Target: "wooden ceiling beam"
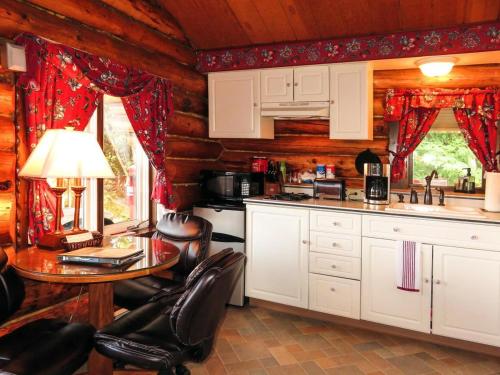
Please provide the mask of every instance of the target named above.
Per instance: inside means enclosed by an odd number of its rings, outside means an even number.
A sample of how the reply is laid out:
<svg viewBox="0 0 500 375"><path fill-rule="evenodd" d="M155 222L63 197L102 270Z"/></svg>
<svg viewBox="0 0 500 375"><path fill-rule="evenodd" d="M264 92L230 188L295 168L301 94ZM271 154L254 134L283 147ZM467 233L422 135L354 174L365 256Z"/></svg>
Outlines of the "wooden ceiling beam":
<svg viewBox="0 0 500 375"><path fill-rule="evenodd" d="M146 50L126 43L116 38L66 18L62 18L24 2L17 0L1 0L0 5L0 34L9 35L24 32L29 32L83 51L114 60L170 80L175 84L190 92L205 94L207 89L206 78L189 67L176 62L173 58Z"/></svg>
<svg viewBox="0 0 500 375"><path fill-rule="evenodd" d="M177 22L169 12L159 5L147 0L99 0L104 3L126 14L134 19L143 23L173 38L183 42L187 41L185 34Z"/></svg>
<svg viewBox="0 0 500 375"><path fill-rule="evenodd" d="M87 0L83 2L67 1L41 0L27 0L28 3L34 4L61 15L75 20L87 25L114 35L127 42L149 50L170 56L182 64L193 66L195 65L195 57L193 51L189 46L171 38L148 26L131 18L117 10L102 3L98 0Z"/></svg>

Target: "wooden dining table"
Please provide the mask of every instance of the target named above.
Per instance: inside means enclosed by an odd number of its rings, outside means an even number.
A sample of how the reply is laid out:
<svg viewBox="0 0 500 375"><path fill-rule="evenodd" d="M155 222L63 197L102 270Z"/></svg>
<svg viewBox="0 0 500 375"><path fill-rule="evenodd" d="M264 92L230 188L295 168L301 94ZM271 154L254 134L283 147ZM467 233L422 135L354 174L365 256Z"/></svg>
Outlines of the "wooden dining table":
<svg viewBox="0 0 500 375"><path fill-rule="evenodd" d="M129 279L148 275L169 269L177 263L179 258L179 249L172 244L158 239L153 239L146 237L123 236L104 239L104 245L117 245L121 247L134 246L144 250L144 257L127 266L117 267L97 266L84 264L62 263L56 257L64 251L51 251L41 249L35 246L19 250L13 260L13 266L18 274L22 277L43 282L75 284L87 284L89 296L89 321L97 330L112 322L114 318L113 287L113 281ZM88 375L104 375L113 374L113 365L111 360L93 350L90 355L88 363Z"/></svg>

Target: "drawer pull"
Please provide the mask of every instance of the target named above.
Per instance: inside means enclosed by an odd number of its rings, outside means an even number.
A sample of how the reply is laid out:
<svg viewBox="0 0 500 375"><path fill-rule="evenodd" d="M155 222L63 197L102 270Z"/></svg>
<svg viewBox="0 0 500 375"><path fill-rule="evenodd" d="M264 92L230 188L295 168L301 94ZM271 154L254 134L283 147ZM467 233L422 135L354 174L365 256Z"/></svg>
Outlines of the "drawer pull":
<svg viewBox="0 0 500 375"><path fill-rule="evenodd" d="M332 269L336 269L337 268L336 265L331 265L331 266Z"/></svg>
<svg viewBox="0 0 500 375"><path fill-rule="evenodd" d="M393 232L400 232L400 228L396 227L393 227Z"/></svg>
<svg viewBox="0 0 500 375"><path fill-rule="evenodd" d="M334 241L332 244L332 247L336 247L337 245L336 241L335 243Z"/></svg>
<svg viewBox="0 0 500 375"><path fill-rule="evenodd" d="M302 240L302 241L303 244L307 244L309 242L306 240Z"/></svg>
<svg viewBox="0 0 500 375"><path fill-rule="evenodd" d="M441 283L441 281L440 280L436 280L435 283L435 284L440 285Z"/></svg>
<svg viewBox="0 0 500 375"><path fill-rule="evenodd" d="M330 288L330 291L335 292L335 288L331 287L333 288Z"/></svg>
<svg viewBox="0 0 500 375"><path fill-rule="evenodd" d="M332 222L332 225L335 226L339 226L339 223L337 222Z"/></svg>
<svg viewBox="0 0 500 375"><path fill-rule="evenodd" d="M473 235L469 238L472 240L478 240L479 237L477 235Z"/></svg>

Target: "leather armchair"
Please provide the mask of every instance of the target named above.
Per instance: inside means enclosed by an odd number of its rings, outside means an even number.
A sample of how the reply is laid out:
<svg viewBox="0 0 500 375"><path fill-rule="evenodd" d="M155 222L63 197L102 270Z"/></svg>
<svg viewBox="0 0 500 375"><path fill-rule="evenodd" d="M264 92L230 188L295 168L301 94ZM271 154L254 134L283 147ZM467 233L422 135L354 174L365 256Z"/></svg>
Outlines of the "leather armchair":
<svg viewBox="0 0 500 375"><path fill-rule="evenodd" d="M157 231L152 237L172 243L180 249L180 258L178 263L174 267L170 269L171 277L167 278L156 276L148 276L139 278L132 280L125 280L114 283L114 300L116 305L126 308L130 310L140 307L146 303L159 292L174 292L183 288L187 277L196 266L207 257L212 231L212 224L205 219L195 216L182 214L170 213L165 215L157 224Z"/></svg>
<svg viewBox="0 0 500 375"><path fill-rule="evenodd" d="M54 319L41 319L27 324L0 338L0 375L71 375L86 362L93 343L92 339L95 331L90 325L75 323L69 323ZM0 248L0 323L6 320L18 309L25 297L24 283L12 267L7 265L7 257L4 251Z"/></svg>
<svg viewBox="0 0 500 375"><path fill-rule="evenodd" d="M212 349L217 328L223 317L227 303L235 286L237 279L243 268L245 256L241 253L235 253L229 248L203 261L190 275L186 281L186 291L179 295L167 294L163 296L158 296L152 301L128 313L96 333L95 338L96 349L102 354L112 358L121 363L130 364L144 369L157 370L161 374L173 374L174 368L176 374L190 374L182 364L187 361L202 361L207 357Z"/></svg>

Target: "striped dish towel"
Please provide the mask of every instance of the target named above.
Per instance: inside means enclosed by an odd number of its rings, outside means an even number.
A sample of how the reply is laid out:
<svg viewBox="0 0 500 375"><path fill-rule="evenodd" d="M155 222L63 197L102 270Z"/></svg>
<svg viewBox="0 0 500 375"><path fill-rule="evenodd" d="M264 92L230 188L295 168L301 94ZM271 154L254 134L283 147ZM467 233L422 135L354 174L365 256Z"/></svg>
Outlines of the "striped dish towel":
<svg viewBox="0 0 500 375"><path fill-rule="evenodd" d="M413 241L397 241L396 245L397 259L397 288L405 291L420 292L422 274L421 253L420 244Z"/></svg>

